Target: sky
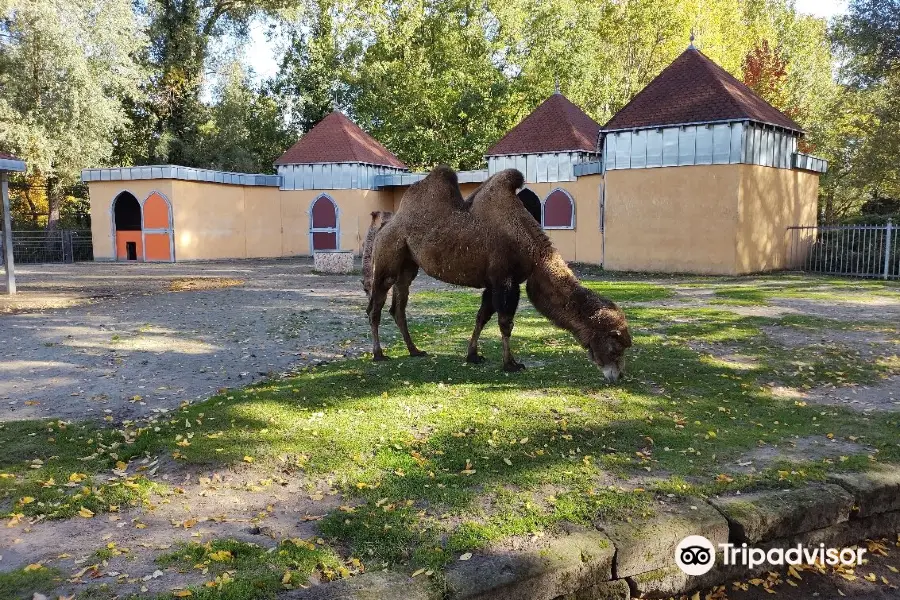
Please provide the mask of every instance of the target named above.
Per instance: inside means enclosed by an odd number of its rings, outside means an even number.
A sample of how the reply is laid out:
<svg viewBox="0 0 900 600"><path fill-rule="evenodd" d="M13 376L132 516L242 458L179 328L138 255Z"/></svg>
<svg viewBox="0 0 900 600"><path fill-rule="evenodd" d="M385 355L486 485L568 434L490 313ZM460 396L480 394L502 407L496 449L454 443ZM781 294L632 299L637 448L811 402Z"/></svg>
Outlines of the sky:
<svg viewBox="0 0 900 600"><path fill-rule="evenodd" d="M255 22L251 29L251 39L246 51L247 62L253 70L257 78L264 79L274 76L278 68L278 53L277 44L266 39L266 25L261 22ZM845 12L847 4L846 0L796 0L796 8L798 12L826 18Z"/></svg>

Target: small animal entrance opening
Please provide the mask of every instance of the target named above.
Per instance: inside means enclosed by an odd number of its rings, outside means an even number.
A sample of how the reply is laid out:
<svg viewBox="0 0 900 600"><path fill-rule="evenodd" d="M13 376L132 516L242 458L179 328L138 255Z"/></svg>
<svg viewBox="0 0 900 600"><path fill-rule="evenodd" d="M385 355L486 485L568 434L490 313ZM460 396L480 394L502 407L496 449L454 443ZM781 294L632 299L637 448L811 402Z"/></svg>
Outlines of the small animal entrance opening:
<svg viewBox="0 0 900 600"><path fill-rule="evenodd" d="M310 210L310 228L311 246L313 251L338 250L339 224L337 207L330 197L322 194L312 203Z"/></svg>
<svg viewBox="0 0 900 600"><path fill-rule="evenodd" d="M524 188L517 193L517 195L520 199L527 210L535 219L539 224L541 221L541 203L539 197L534 192L527 188Z"/></svg>
<svg viewBox="0 0 900 600"><path fill-rule="evenodd" d="M143 252L142 211L141 206L135 196L128 192L122 192L115 198L113 208L115 251L116 259L122 261L136 261L144 259Z"/></svg>

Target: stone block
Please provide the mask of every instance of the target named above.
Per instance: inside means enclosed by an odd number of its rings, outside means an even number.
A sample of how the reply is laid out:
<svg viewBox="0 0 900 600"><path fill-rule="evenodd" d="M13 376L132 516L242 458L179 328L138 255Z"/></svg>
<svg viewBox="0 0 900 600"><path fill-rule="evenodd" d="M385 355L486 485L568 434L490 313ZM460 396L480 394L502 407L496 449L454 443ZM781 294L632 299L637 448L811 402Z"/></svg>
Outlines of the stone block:
<svg viewBox="0 0 900 600"><path fill-rule="evenodd" d="M489 551L483 554L477 554L467 561L457 561L447 570L446 577L450 598L457 600L549 600L587 588L610 579L612 574L612 563L615 550L607 537L597 531L576 529L568 534L553 538L542 547L521 551Z"/></svg>
<svg viewBox="0 0 900 600"><path fill-rule="evenodd" d="M830 526L848 520L854 497L838 485L818 484L796 489L763 491L717 498L709 500L728 520L730 528L730 541L754 543L785 537Z"/></svg>
<svg viewBox="0 0 900 600"><path fill-rule="evenodd" d="M338 274L351 274L354 270L354 254L350 251L329 251L325 252L314 252L314 271L321 273Z"/></svg>
<svg viewBox="0 0 900 600"><path fill-rule="evenodd" d="M717 510L701 499L691 499L685 502L672 505L653 518L636 520L631 523L596 524L598 528L603 530L614 544L616 552L613 574L617 579L674 565L675 548L681 540L690 535L703 535L715 546L728 541L729 531L728 522Z"/></svg>
<svg viewBox="0 0 900 600"><path fill-rule="evenodd" d="M842 487L852 494L858 510L851 517L856 518L861 518L880 513L900 510L900 465L891 465L883 464L866 472L852 473L837 473L829 476L828 481Z"/></svg>

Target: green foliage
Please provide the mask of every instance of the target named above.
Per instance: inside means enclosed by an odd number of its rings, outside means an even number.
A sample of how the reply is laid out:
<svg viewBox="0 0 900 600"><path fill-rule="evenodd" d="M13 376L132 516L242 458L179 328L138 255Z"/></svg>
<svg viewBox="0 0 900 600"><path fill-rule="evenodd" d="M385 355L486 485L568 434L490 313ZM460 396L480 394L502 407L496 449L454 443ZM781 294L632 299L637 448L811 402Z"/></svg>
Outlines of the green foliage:
<svg viewBox="0 0 900 600"><path fill-rule="evenodd" d="M61 572L56 569L40 566L39 568L21 569L0 573L0 598L11 600L32 600L35 594L48 593L62 583L64 579Z"/></svg>
<svg viewBox="0 0 900 600"><path fill-rule="evenodd" d="M226 539L210 541L204 544L194 543L184 545L178 550L159 557L157 561L162 567L174 567L183 572L194 570L208 571L209 580L205 585L192 587L192 597L201 600L254 600L262 598L275 598L279 591L297 588L307 584L311 575L316 572L325 580L348 576L353 568L358 568L360 562L351 560L345 565L333 550L310 541L295 539L284 540L271 551L252 543ZM160 597L172 598L171 593Z"/></svg>

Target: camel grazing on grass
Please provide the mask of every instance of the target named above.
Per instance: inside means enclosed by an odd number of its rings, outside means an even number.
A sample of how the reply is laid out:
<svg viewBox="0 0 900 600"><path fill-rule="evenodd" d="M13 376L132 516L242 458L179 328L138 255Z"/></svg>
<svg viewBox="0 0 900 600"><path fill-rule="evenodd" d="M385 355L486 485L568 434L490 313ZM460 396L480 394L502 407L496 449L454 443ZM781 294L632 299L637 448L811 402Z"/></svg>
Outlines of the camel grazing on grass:
<svg viewBox="0 0 900 600"><path fill-rule="evenodd" d="M478 339L483 328L496 311L502 338L504 371L517 371L525 367L514 359L510 346L513 321L520 297L520 283L526 282L527 295L536 309L554 324L571 332L610 381L616 381L622 373L624 352L632 342L624 313L612 302L581 286L575 276L516 194L525 182L522 174L512 168L491 177L467 199L462 198L455 172L447 166L439 166L422 180L412 185L403 196L399 209L387 223L374 223L381 218L373 214L374 233L364 249L364 263L371 264L365 285L369 296L368 312L373 338L373 361L385 360L379 337L381 312L388 293L393 287L391 311L411 356L423 356L409 335L406 313L410 285L421 268L432 277L451 284L484 289L475 327L469 342L467 360L474 363L484 362L478 351Z"/></svg>

